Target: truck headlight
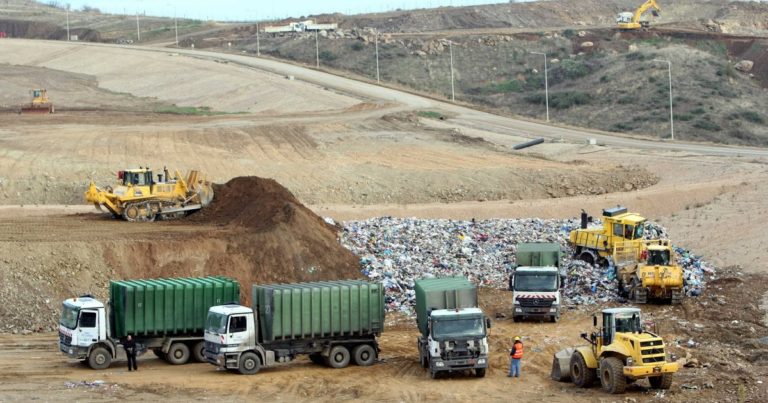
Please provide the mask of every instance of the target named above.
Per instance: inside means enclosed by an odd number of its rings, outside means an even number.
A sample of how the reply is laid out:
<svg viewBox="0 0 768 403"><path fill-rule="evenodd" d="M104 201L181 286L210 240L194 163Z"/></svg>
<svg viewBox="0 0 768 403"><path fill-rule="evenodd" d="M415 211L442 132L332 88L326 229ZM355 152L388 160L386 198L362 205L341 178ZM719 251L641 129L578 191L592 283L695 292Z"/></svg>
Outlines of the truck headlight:
<svg viewBox="0 0 768 403"><path fill-rule="evenodd" d="M632 358L630 357L628 357L626 361L626 365L629 366L633 366L634 362Z"/></svg>
<svg viewBox="0 0 768 403"><path fill-rule="evenodd" d="M520 303L516 298L514 301L514 305L520 305Z"/></svg>
<svg viewBox="0 0 768 403"><path fill-rule="evenodd" d="M445 363L441 361L437 361L436 363L435 361L435 366L438 367L444 367L445 365Z"/></svg>
<svg viewBox="0 0 768 403"><path fill-rule="evenodd" d="M74 353L73 348L70 347L68 351L70 353L68 354L72 354Z"/></svg>
<svg viewBox="0 0 768 403"><path fill-rule="evenodd" d="M477 363L483 365L481 364L486 364L486 359L484 358L479 358L477 361Z"/></svg>
<svg viewBox="0 0 768 403"><path fill-rule="evenodd" d="M520 308L515 308L515 312L521 313L522 311L522 309Z"/></svg>
<svg viewBox="0 0 768 403"><path fill-rule="evenodd" d="M557 312L557 307L555 306L556 307L551 307L550 310L550 312L554 313Z"/></svg>

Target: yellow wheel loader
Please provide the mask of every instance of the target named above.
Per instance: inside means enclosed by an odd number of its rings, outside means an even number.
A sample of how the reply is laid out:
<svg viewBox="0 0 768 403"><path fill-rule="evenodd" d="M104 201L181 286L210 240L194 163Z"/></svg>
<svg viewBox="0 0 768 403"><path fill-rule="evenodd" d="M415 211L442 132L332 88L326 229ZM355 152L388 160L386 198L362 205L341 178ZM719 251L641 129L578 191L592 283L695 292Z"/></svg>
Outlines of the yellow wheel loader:
<svg viewBox="0 0 768 403"><path fill-rule="evenodd" d="M586 332L580 335L590 344L583 346L567 348L558 352L554 355L551 378L563 382L571 380L579 387L588 388L598 381L606 392L613 394L624 393L627 384L647 378L652 389L670 389L674 373L678 371L679 365L669 359L663 340L657 335L643 329L640 310L636 308L613 308L602 310L602 327L597 328L597 316L593 316L593 325L597 329L588 336Z"/></svg>
<svg viewBox="0 0 768 403"><path fill-rule="evenodd" d="M650 299L665 301L674 304L680 304L684 295L683 269L676 262L674 251L669 240L648 240L641 243L630 243L626 245L619 245L615 248L613 260L616 266L616 271L619 282L619 290L622 296L635 303L644 304Z"/></svg>
<svg viewBox="0 0 768 403"><path fill-rule="evenodd" d="M172 219L181 217L208 206L213 199L213 189L211 183L206 180L195 170L190 171L186 178L182 177L179 171L175 171L175 176L171 178L167 169L155 179L151 169L142 167L135 169L128 169L117 173L118 183L113 186L107 186L99 189L92 180L85 194L86 202L92 203L100 210L104 207L116 217L122 218L128 221L153 221L157 219Z"/></svg>

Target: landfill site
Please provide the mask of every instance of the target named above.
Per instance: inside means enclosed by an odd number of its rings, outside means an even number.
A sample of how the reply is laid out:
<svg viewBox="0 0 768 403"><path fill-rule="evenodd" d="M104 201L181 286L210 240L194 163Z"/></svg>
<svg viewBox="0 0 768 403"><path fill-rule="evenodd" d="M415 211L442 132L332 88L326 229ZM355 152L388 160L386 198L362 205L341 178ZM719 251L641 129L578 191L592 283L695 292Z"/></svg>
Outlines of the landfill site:
<svg viewBox="0 0 768 403"><path fill-rule="evenodd" d="M334 13L255 24L182 21L146 16L147 30L136 37L136 18L25 0L0 1L0 306L0 401L169 401L262 399L272 401L373 401L730 402L768 402L768 161L766 100L768 32L768 3L743 2L591 1L556 0L353 15ZM457 64L455 96L428 81L443 72L432 52L444 57L443 38L483 45L488 38L569 59L546 67L514 61L518 73L501 81L503 60L475 69ZM361 70L339 52L379 51L379 33L392 41L378 82L373 70ZM710 76L685 75L692 83L671 87L677 60L687 54ZM671 58L648 77L611 65L611 60L651 60ZM602 90L613 82L618 87L634 81L654 89L636 98ZM670 134L669 101L682 108ZM562 106L574 93L592 91L587 100ZM603 69L572 73L581 59ZM564 37L598 46L566 48ZM306 41L313 45L309 61L302 59ZM552 82L531 81L547 71ZM533 83L552 86L545 95ZM545 103L525 101L543 94ZM65 10L72 27L61 25ZM508 376L518 363L520 377Z"/></svg>

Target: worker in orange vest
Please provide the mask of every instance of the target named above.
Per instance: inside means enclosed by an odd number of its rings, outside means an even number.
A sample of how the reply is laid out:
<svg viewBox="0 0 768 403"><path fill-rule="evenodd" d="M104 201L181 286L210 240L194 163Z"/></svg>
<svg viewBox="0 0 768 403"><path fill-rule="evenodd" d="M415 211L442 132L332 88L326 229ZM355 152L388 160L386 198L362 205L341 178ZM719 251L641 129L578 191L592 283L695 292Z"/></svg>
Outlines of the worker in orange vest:
<svg viewBox="0 0 768 403"><path fill-rule="evenodd" d="M514 343L510 353L511 360L510 364L510 368L507 377L520 377L521 367L521 361L523 354L523 344L519 336L514 336Z"/></svg>

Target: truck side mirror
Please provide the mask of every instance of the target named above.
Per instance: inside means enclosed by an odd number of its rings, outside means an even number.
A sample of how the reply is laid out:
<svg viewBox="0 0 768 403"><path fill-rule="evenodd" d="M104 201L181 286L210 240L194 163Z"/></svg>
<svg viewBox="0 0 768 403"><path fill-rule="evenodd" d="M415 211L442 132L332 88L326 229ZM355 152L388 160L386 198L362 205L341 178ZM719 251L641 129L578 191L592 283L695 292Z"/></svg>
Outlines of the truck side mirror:
<svg viewBox="0 0 768 403"><path fill-rule="evenodd" d="M489 330L492 326L492 323L490 319L486 317L485 322L486 320L486 326Z"/></svg>

